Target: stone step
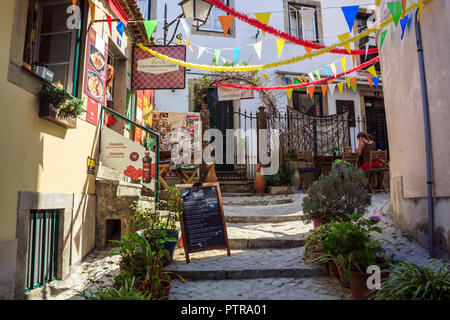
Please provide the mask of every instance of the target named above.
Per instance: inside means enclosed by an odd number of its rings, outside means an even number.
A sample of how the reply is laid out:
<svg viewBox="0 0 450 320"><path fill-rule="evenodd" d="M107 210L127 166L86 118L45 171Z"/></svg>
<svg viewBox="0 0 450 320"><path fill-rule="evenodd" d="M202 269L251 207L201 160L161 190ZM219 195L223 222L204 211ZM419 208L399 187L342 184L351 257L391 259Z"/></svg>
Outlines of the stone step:
<svg viewBox="0 0 450 320"><path fill-rule="evenodd" d="M220 188L221 192L226 193L239 193L248 194L254 192L254 181L247 180L229 181L224 180L220 181L219 179Z"/></svg>
<svg viewBox="0 0 450 320"><path fill-rule="evenodd" d="M212 250L194 253L190 254L191 263L186 263L183 249L176 249L174 256L173 263L165 268L165 271L175 272L186 279L193 280L213 280L236 279L277 278L299 278L320 276L326 274L326 270L323 266L311 265L306 265L302 259L303 248L294 248L290 249L267 249L245 250L231 250L231 256L227 256L226 250Z"/></svg>
<svg viewBox="0 0 450 320"><path fill-rule="evenodd" d="M230 247L232 249L250 249L273 248L278 248L283 249L300 247L304 245L307 234L313 228L312 224L305 224L299 221L289 221L291 222L271 223L227 223L227 231Z"/></svg>

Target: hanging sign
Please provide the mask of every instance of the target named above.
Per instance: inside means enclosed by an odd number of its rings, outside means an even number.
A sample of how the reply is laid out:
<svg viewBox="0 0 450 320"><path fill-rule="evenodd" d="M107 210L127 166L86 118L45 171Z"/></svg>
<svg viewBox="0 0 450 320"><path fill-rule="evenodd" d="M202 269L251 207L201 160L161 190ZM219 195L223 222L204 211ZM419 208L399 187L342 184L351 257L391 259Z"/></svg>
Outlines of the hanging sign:
<svg viewBox="0 0 450 320"><path fill-rule="evenodd" d="M185 252L186 262L190 262L189 253L218 249L227 249L227 256L231 255L224 216L223 207L219 183L201 183L199 184L186 184L178 185L180 197L183 201L184 209L182 215L180 215L180 223L184 248Z"/></svg>
<svg viewBox="0 0 450 320"><path fill-rule="evenodd" d="M218 101L242 100L245 99L253 99L254 97L254 92L251 90L247 90L231 88L221 86L217 86L217 91Z"/></svg>
<svg viewBox="0 0 450 320"><path fill-rule="evenodd" d="M163 60L138 47L133 48L132 90L153 89L185 89L185 67L174 64L168 61ZM186 61L186 46L153 46L152 50L172 58L183 61Z"/></svg>
<svg viewBox="0 0 450 320"><path fill-rule="evenodd" d="M105 104L106 78L107 65L108 45L95 31L91 26L88 33L88 39L87 43L84 84L84 93L97 102L103 105Z"/></svg>

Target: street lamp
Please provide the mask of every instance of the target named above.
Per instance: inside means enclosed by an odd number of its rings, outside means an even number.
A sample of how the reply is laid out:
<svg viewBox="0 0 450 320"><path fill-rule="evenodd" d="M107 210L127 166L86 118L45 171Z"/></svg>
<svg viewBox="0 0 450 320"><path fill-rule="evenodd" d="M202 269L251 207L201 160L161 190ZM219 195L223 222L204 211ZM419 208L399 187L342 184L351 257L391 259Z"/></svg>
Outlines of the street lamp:
<svg viewBox="0 0 450 320"><path fill-rule="evenodd" d="M198 27L204 25L206 22L210 13L212 5L207 2L203 0L182 0L178 5L182 6L183 13L186 18L190 18L193 17L194 19L193 26Z"/></svg>

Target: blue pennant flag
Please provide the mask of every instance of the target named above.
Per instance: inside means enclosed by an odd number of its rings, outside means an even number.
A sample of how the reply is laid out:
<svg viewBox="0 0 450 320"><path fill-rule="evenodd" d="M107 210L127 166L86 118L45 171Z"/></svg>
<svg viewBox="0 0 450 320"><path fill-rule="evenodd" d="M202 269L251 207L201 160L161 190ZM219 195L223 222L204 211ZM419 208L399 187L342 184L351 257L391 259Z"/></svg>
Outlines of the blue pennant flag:
<svg viewBox="0 0 450 320"><path fill-rule="evenodd" d="M326 74L328 78L331 78L331 76L327 68L328 67L324 67L322 68Z"/></svg>
<svg viewBox="0 0 450 320"><path fill-rule="evenodd" d="M286 84L289 85L290 83L290 81L288 77L286 77Z"/></svg>
<svg viewBox="0 0 450 320"><path fill-rule="evenodd" d="M117 26L116 28L122 38L124 31L124 24L120 21L117 22Z"/></svg>
<svg viewBox="0 0 450 320"><path fill-rule="evenodd" d="M341 7L341 9L344 15L350 30L351 33L353 26L357 14L359 9L359 5L354 5L356 6L345 6Z"/></svg>
<svg viewBox="0 0 450 320"><path fill-rule="evenodd" d="M239 47L237 48L233 48L233 51L235 60L235 64L239 63L238 62L239 54L240 56L241 48Z"/></svg>
<svg viewBox="0 0 450 320"><path fill-rule="evenodd" d="M378 90L379 86L379 78L377 77L373 77L371 78L373 82L373 83L376 87Z"/></svg>
<svg viewBox="0 0 450 320"><path fill-rule="evenodd" d="M408 20L409 14L407 15L402 19L400 21L402 31L401 40L403 40L405 33L406 28Z"/></svg>

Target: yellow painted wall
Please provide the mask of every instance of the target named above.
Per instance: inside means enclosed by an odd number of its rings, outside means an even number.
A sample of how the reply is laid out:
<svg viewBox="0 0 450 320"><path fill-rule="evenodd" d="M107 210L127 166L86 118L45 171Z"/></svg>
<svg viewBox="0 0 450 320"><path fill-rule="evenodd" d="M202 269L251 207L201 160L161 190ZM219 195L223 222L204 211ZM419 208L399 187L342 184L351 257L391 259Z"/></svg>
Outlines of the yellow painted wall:
<svg viewBox="0 0 450 320"><path fill-rule="evenodd" d="M8 67L10 56L15 0L2 0L0 6L0 36L3 44L0 48L0 109L2 121L0 127L0 166L1 170L0 197L0 240L15 238L16 234L17 204L19 191L28 191L88 194L95 194L95 176L87 174L87 156L95 156L96 126L86 122L79 118L76 129L66 129L46 120L39 118L38 113L38 97L7 81Z"/></svg>

